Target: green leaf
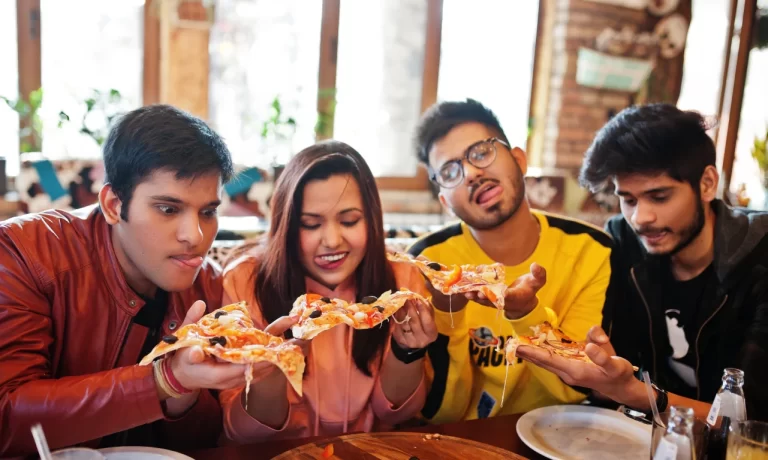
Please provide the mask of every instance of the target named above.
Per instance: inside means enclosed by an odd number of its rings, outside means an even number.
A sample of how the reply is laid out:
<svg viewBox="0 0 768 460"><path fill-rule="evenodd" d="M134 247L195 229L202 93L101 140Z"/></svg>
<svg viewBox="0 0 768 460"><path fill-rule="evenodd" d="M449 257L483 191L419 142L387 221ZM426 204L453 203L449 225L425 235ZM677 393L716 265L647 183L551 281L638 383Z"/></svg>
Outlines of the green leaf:
<svg viewBox="0 0 768 460"><path fill-rule="evenodd" d="M89 98L84 101L86 105L86 112L88 112L92 111L96 103L96 100L93 98Z"/></svg>
<svg viewBox="0 0 768 460"><path fill-rule="evenodd" d="M293 117L289 117L286 121L286 124L294 127L296 126L296 122L294 118Z"/></svg>
<svg viewBox="0 0 768 460"><path fill-rule="evenodd" d="M39 89L32 91L29 96L29 104L35 109L39 108L42 103L43 95L43 91L41 87Z"/></svg>

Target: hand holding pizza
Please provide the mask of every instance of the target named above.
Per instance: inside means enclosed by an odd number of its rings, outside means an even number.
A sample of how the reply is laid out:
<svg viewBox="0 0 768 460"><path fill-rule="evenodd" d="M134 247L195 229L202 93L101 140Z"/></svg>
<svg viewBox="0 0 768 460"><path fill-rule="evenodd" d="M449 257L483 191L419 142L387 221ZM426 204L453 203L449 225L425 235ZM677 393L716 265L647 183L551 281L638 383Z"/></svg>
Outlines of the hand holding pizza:
<svg viewBox="0 0 768 460"><path fill-rule="evenodd" d="M200 346L194 346L178 349L169 359L172 372L179 384L190 390L207 389L215 389L220 390L232 388L243 385L245 381L245 365L219 361L205 354ZM188 311L184 321L181 327L198 322L206 312L205 303L197 300Z"/></svg>
<svg viewBox="0 0 768 460"><path fill-rule="evenodd" d="M539 264L533 263L530 268L530 272L516 279L512 284L507 287L504 297L504 308L505 314L508 319L518 319L528 314L535 308L538 303L537 293L546 283L546 270ZM467 299L491 307L495 306L482 291L472 291L464 294Z"/></svg>
<svg viewBox="0 0 768 460"><path fill-rule="evenodd" d="M647 403L647 397L643 383L634 377L635 369L631 363L625 359L615 355L615 351L604 331L598 326L594 326L589 331L584 352L591 362L567 357L538 347L522 344L517 347L515 354L522 359L557 375L568 385L590 388L615 401L627 404L632 404L636 401Z"/></svg>
<svg viewBox="0 0 768 460"><path fill-rule="evenodd" d="M420 349L424 348L436 340L437 336L437 327L435 323L433 310L430 304L426 301L422 299L407 300L404 306L394 314L395 320L395 324L393 330L393 337L397 344L404 349Z"/></svg>

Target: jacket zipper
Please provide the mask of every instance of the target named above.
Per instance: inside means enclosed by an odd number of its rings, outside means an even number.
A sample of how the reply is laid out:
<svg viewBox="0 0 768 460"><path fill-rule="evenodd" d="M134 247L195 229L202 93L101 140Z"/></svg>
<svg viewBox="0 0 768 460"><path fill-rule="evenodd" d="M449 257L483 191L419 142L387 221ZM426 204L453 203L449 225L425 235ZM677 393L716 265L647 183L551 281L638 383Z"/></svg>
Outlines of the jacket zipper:
<svg viewBox="0 0 768 460"><path fill-rule="evenodd" d="M696 356L696 375L695 373L697 388L697 400L700 400L701 394L701 390L699 378L700 363L699 344L699 339L702 331L709 321L720 311L727 301L729 295L725 295L724 299L719 306L705 321L700 328L697 334L695 342Z"/></svg>
<svg viewBox="0 0 768 460"><path fill-rule="evenodd" d="M652 318L649 306L636 278L634 270L634 266L630 272L632 279L644 305L648 316L649 325L650 341L652 353L653 379L657 378L656 353L654 342L653 330L652 325Z"/></svg>

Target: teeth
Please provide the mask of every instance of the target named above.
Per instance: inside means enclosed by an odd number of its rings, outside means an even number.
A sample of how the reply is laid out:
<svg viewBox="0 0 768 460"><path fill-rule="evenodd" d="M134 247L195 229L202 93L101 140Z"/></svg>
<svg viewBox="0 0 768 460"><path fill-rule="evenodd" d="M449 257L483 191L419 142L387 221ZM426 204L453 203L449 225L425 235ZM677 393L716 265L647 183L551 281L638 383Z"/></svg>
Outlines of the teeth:
<svg viewBox="0 0 768 460"><path fill-rule="evenodd" d="M339 254L337 255L325 256L321 256L320 258L325 261L332 262L334 262L342 259L345 255L343 254Z"/></svg>

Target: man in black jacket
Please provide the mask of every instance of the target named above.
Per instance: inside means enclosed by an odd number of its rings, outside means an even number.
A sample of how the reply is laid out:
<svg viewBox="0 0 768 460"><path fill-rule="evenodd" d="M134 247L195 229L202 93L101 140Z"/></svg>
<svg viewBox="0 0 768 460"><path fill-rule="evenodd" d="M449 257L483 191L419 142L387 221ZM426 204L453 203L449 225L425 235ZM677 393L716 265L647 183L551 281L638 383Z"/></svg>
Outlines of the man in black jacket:
<svg viewBox="0 0 768 460"><path fill-rule="evenodd" d="M671 105L659 104L625 109L600 130L586 154L580 177L582 184L595 191L611 185L620 199L622 215L612 218L605 227L614 239L611 282L607 295L602 328L590 330L587 352L597 366L551 357L529 347L519 348L519 356L559 374L568 384L591 388L611 399L643 411L651 410L644 384L634 376L633 365L650 372L661 411L673 403L692 407L698 416L706 417L718 389L725 368L738 368L745 372L744 387L748 419L768 420L768 394L764 389L768 381L768 213L731 208L716 198L719 177L716 168L716 151L702 116L694 112L683 112Z"/></svg>

